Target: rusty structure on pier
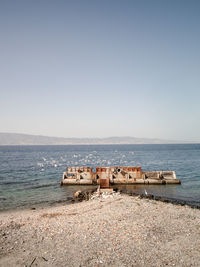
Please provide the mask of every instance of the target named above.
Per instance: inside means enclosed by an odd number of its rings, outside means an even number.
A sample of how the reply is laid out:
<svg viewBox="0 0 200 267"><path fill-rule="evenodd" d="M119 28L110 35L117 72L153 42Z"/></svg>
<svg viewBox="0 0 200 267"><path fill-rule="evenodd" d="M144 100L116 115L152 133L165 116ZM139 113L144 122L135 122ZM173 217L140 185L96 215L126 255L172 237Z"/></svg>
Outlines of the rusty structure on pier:
<svg viewBox="0 0 200 267"><path fill-rule="evenodd" d="M180 184L181 182L180 180L176 179L176 175L174 171L142 171L141 167L136 166L134 167L127 167L121 166L123 167L98 167L94 170L93 168L89 167L67 167L64 173L61 181L61 185L100 185L101 188L107 188L111 185L124 184Z"/></svg>

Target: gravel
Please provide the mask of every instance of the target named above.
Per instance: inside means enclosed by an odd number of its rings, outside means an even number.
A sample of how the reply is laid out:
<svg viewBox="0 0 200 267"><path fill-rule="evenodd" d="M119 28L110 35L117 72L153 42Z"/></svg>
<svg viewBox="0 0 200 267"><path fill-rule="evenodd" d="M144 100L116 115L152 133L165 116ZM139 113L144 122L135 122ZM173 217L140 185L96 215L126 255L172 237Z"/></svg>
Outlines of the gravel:
<svg viewBox="0 0 200 267"><path fill-rule="evenodd" d="M186 206L180 206L147 199L125 195L116 194L98 197L95 195L91 200L73 204L54 207L42 208L34 210L28 210L5 212L0 213L0 266L103 266L200 266L200 211Z"/></svg>

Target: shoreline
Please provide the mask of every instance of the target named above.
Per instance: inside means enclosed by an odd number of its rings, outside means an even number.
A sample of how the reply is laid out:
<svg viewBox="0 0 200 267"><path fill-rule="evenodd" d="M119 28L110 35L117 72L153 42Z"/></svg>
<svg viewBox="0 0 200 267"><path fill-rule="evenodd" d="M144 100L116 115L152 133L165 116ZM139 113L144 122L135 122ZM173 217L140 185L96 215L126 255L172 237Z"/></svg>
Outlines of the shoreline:
<svg viewBox="0 0 200 267"><path fill-rule="evenodd" d="M197 209L200 210L200 204L199 202L183 200L152 194L148 194L146 195L143 193L130 192L129 190L116 190L116 192L120 192L122 194L148 199L168 203L175 205L187 206L193 209ZM67 199L65 200L58 200L54 202L49 202L47 201L39 203L34 203L30 205L26 205L22 207L15 207L7 209L4 209L0 210L0 214L7 212L20 211L37 209L44 208L59 206L65 204L67 205L74 204L75 200L77 202L73 197L67 197ZM196 202L193 205L192 202Z"/></svg>
<svg viewBox="0 0 200 267"><path fill-rule="evenodd" d="M133 193L129 193L130 196L139 196L140 198L144 198L148 199L162 202L180 206L181 204L181 206L185 206L189 207L193 209L200 209L200 204L198 201L197 206L195 203L194 205L189 203L189 201L185 201L185 200L178 199L162 196L155 195L151 194L146 195L141 193L142 194Z"/></svg>
<svg viewBox="0 0 200 267"><path fill-rule="evenodd" d="M173 266L198 266L200 259L200 214L198 209L193 209L188 206L181 206L136 196L131 196L123 194L115 194L111 197L94 199L88 201L78 202L73 205L59 204L61 205L31 210L18 210L11 212L8 211L1 213L0 222L0 241L1 245L0 256L0 266L53 266L57 265L62 266L160 266L166 265Z"/></svg>

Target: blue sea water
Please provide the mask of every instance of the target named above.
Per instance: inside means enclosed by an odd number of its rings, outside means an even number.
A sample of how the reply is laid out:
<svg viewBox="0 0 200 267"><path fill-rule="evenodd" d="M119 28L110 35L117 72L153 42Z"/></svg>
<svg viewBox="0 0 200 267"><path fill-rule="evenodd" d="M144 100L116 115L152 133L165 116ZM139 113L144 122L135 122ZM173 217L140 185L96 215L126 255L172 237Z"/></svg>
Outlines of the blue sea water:
<svg viewBox="0 0 200 267"><path fill-rule="evenodd" d="M67 166L90 166L95 168L97 166L141 166L143 170L172 170L176 171L177 178L182 180L182 185L135 185L122 187L131 192L143 193L145 188L148 193L156 195L185 201L190 204L200 206L200 144L172 144L162 145L100 145L38 146L0 146L0 210L31 207L35 207L39 204L53 204L60 201L64 201L74 193L79 188L76 186L60 186L60 181Z"/></svg>

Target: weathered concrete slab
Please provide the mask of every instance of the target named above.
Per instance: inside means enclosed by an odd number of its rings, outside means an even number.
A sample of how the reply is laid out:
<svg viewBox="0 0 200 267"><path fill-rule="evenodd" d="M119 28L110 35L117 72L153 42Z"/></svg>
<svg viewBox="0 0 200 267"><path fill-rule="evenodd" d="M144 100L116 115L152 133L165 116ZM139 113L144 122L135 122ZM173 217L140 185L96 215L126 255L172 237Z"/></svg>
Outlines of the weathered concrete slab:
<svg viewBox="0 0 200 267"><path fill-rule="evenodd" d="M67 184L80 185L92 185L90 184L98 185L102 188L107 188L111 185L120 184L180 184L181 182L180 180L176 179L176 175L174 171L142 171L141 167L137 166L131 166L127 167L123 166L119 167L113 166L115 167L96 167L96 171L89 167L67 167L66 171L63 173L63 177L61 181L61 185Z"/></svg>

